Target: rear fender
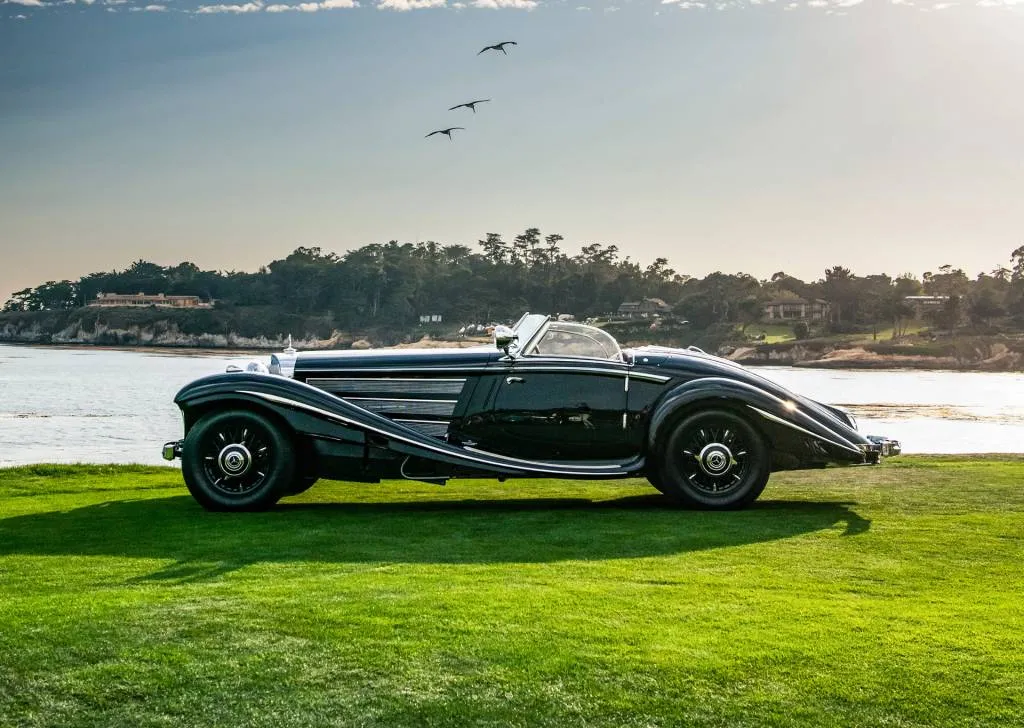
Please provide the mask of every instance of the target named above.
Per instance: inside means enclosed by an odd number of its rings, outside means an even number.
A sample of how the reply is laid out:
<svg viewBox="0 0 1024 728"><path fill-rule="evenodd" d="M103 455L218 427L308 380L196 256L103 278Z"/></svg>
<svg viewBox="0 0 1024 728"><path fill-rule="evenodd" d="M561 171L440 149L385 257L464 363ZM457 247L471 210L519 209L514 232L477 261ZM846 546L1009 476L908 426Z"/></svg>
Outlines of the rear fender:
<svg viewBox="0 0 1024 728"><path fill-rule="evenodd" d="M865 457L859 436L853 433L854 438L827 425L802 410L795 401L785 400L745 382L719 377L704 377L689 381L674 388L658 403L650 419L646 444L648 452L655 452L675 422L687 414L698 409L725 407L737 412L768 435L773 447L780 447L783 443L797 441L813 443L812 447L823 447L821 455L856 461Z"/></svg>

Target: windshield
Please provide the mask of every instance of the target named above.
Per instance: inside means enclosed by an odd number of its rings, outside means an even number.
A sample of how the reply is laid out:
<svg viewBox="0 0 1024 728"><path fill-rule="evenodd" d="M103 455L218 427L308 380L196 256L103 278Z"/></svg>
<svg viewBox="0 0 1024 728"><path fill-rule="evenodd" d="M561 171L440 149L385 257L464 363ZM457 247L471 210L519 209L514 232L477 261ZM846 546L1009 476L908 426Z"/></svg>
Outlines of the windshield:
<svg viewBox="0 0 1024 728"><path fill-rule="evenodd" d="M606 332L598 328L575 323L563 322L549 322L546 327L536 339L524 348L524 355L562 356L607 359L622 361L622 353L616 340Z"/></svg>

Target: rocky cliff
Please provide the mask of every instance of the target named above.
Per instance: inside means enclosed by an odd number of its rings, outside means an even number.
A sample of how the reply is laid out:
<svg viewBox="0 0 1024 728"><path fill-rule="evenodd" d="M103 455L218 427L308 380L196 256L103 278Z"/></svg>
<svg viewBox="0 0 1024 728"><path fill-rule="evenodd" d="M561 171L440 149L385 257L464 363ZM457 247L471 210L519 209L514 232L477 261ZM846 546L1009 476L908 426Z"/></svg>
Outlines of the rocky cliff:
<svg viewBox="0 0 1024 728"><path fill-rule="evenodd" d="M899 368L992 371L1024 371L1024 342L1012 338L1002 339L995 337L966 337L942 342L918 345L880 343L872 344L821 341L791 342L743 347L726 347L719 353L734 361L746 365L768 365L826 368L892 369Z"/></svg>

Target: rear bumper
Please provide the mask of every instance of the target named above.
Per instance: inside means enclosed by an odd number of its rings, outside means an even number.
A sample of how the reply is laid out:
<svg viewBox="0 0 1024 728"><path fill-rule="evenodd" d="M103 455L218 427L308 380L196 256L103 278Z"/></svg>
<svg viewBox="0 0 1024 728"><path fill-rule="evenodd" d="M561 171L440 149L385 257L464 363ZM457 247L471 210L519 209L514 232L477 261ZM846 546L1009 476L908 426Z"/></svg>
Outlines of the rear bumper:
<svg viewBox="0 0 1024 728"><path fill-rule="evenodd" d="M871 435L865 435L866 439L870 440L870 444L863 446L865 450L866 459L869 463L876 464L883 458L901 454L901 446L900 442L883 436Z"/></svg>
<svg viewBox="0 0 1024 728"><path fill-rule="evenodd" d="M163 459L170 461L181 457L183 441L179 440L177 441L168 442L163 445L162 454Z"/></svg>

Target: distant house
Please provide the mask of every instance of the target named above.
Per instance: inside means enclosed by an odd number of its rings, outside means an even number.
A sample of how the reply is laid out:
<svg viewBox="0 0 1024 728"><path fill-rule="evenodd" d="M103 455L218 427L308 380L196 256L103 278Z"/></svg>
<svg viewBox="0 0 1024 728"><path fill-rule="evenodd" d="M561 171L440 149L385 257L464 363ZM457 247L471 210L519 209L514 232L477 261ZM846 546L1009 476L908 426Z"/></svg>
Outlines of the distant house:
<svg viewBox="0 0 1024 728"><path fill-rule="evenodd" d="M98 293L96 297L88 306L93 307L146 307L151 306L175 308L213 308L213 301L202 301L198 296L176 295L168 296L162 293L150 295L141 293L133 294Z"/></svg>
<svg viewBox="0 0 1024 728"><path fill-rule="evenodd" d="M764 305L764 318L769 321L823 321L828 319L830 308L829 302L821 299L807 300L801 298L770 301Z"/></svg>
<svg viewBox="0 0 1024 728"><path fill-rule="evenodd" d="M903 300L914 308L917 315L920 315L926 311L941 309L950 298L946 295L920 295L916 296L905 296Z"/></svg>
<svg viewBox="0 0 1024 728"><path fill-rule="evenodd" d="M672 308L660 298L645 298L640 301L632 302L624 302L617 308L617 315L620 318L631 319L640 319L649 318L655 315L661 316L671 314Z"/></svg>
<svg viewBox="0 0 1024 728"><path fill-rule="evenodd" d="M426 323L437 323L442 322L442 314L422 314L418 317L421 324Z"/></svg>

